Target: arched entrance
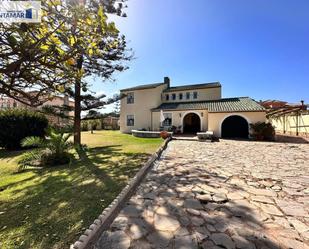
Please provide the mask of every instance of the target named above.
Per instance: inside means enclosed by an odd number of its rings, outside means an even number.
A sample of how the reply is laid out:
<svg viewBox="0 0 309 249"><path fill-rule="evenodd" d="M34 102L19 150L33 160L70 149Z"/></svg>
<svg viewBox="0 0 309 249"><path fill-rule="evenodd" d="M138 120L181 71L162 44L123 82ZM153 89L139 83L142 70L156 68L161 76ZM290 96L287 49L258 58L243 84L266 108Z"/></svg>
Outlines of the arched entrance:
<svg viewBox="0 0 309 249"><path fill-rule="evenodd" d="M200 118L197 114L193 113L189 113L185 115L183 121L183 132L186 133L195 133L200 131L201 129L201 122Z"/></svg>
<svg viewBox="0 0 309 249"><path fill-rule="evenodd" d="M233 115L228 117L222 122L221 131L221 137L224 138L248 138L249 134L249 125L246 119L240 116L236 115Z"/></svg>

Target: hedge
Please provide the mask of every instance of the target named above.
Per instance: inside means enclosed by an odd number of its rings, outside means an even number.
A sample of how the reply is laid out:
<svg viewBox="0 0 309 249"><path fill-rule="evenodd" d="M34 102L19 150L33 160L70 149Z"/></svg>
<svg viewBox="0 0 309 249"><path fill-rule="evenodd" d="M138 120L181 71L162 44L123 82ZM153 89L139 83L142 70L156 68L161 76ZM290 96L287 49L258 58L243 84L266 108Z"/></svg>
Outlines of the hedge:
<svg viewBox="0 0 309 249"><path fill-rule="evenodd" d="M10 109L8 110L0 111L0 147L4 147L5 149L12 150L20 149L21 147L20 143L23 138L30 136L34 136L45 137L45 131L48 126L48 121L46 117L42 114L36 112L23 109Z"/></svg>

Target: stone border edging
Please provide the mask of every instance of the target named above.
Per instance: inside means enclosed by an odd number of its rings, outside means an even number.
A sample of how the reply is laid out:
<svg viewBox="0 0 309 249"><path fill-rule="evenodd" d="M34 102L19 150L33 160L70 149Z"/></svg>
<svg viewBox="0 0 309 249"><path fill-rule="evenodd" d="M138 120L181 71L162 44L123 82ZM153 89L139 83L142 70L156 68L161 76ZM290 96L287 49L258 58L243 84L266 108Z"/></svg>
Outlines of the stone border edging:
<svg viewBox="0 0 309 249"><path fill-rule="evenodd" d="M118 214L121 210L123 206L129 199L133 194L138 186L141 182L148 171L156 160L159 159L162 153L166 148L168 144L172 139L171 137L164 141L163 145L156 151L139 171L129 182L127 185L113 201L109 206L104 209L102 213L85 231L74 244L70 246L70 249L89 249L93 247L100 237L103 232L108 229Z"/></svg>

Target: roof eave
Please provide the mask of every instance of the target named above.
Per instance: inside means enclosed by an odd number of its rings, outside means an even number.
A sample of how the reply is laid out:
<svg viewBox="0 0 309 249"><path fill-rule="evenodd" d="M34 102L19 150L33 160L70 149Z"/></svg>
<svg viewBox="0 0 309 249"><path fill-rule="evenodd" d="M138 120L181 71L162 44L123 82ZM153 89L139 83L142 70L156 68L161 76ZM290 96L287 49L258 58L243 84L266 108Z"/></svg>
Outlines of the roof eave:
<svg viewBox="0 0 309 249"><path fill-rule="evenodd" d="M163 82L162 83L158 83L154 85L156 86L146 86L145 84L145 87L138 88L138 86L124 89L120 89L120 92L132 91L143 90L148 89L152 89L156 88L165 84L168 84Z"/></svg>
<svg viewBox="0 0 309 249"><path fill-rule="evenodd" d="M208 111L210 113L230 113L247 112L266 112L266 110L238 110L222 111L210 111L206 108L193 108L191 109L152 109L151 112L160 112L161 110L166 111L184 111L197 110L201 110Z"/></svg>
<svg viewBox="0 0 309 249"><path fill-rule="evenodd" d="M246 112L266 112L266 110L240 110L234 111L236 110L233 110L229 111L209 111L209 113L231 113Z"/></svg>
<svg viewBox="0 0 309 249"><path fill-rule="evenodd" d="M220 85L222 84L215 86L207 86L201 87L203 86L199 87L198 86L196 87L189 87L187 88L185 87L177 89L177 86L176 89L172 89L174 88L172 87L168 89L163 90L163 92L169 92L184 91L190 90L201 89L208 89L215 88L219 88L223 87Z"/></svg>
<svg viewBox="0 0 309 249"><path fill-rule="evenodd" d="M159 109L155 108L157 109L151 109L152 112L158 112L162 110L167 111L186 111L190 110L188 111L193 110L203 110L208 111L208 109L206 108L199 108L185 109L181 108L183 109Z"/></svg>

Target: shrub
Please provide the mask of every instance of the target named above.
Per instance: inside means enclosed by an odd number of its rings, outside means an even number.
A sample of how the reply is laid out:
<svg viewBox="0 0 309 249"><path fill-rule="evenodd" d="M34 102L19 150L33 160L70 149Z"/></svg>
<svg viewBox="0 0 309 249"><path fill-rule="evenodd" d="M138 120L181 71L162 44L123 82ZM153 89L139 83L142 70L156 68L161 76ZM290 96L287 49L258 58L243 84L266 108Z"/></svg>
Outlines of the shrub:
<svg viewBox="0 0 309 249"><path fill-rule="evenodd" d="M56 125L50 125L51 128L60 133L73 133L74 131L74 126L71 124L68 124L60 126Z"/></svg>
<svg viewBox="0 0 309 249"><path fill-rule="evenodd" d="M51 153L46 153L42 155L41 160L40 162L41 166L49 166L62 165L70 163L71 159L71 154L70 154L67 152L63 152L61 155L61 156Z"/></svg>
<svg viewBox="0 0 309 249"><path fill-rule="evenodd" d="M86 121L82 121L81 124L81 130L84 131L88 131L88 122Z"/></svg>
<svg viewBox="0 0 309 249"><path fill-rule="evenodd" d="M61 132L57 132L54 128L49 128L47 133L47 137L46 139L39 137L28 137L22 140L22 146L25 147L33 146L37 147L37 148L24 154L19 161L20 169L23 169L28 166L52 166L61 165L69 163L71 159L71 155L68 151L73 147L73 143L69 141L71 134L65 134Z"/></svg>
<svg viewBox="0 0 309 249"><path fill-rule="evenodd" d="M3 147L9 150L21 149L21 140L26 137L31 136L44 137L46 129L48 125L48 121L46 117L42 114L36 112L23 109L13 109L9 110L0 111L0 147Z"/></svg>
<svg viewBox="0 0 309 249"><path fill-rule="evenodd" d="M176 133L177 129L177 127L173 125L173 126L169 128L169 132L170 131L174 133Z"/></svg>
<svg viewBox="0 0 309 249"><path fill-rule="evenodd" d="M92 119L94 120L90 120L89 123L91 130L97 130L99 128L100 124L98 120Z"/></svg>
<svg viewBox="0 0 309 249"><path fill-rule="evenodd" d="M275 130L271 123L260 122L256 122L258 123L250 124L250 126L253 132L253 137L257 140L273 141L275 138Z"/></svg>

